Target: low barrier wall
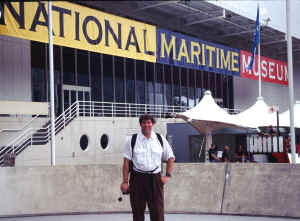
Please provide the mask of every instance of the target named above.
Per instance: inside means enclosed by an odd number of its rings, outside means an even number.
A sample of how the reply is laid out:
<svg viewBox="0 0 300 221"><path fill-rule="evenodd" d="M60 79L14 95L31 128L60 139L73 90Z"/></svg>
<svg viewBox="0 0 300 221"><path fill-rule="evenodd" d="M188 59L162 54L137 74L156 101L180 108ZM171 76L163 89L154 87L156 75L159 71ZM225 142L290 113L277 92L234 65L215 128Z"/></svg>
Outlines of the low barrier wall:
<svg viewBox="0 0 300 221"><path fill-rule="evenodd" d="M276 164L175 164L173 176L169 183L165 186L165 208L167 212L181 212L227 214L281 216L300 217L300 191L298 187L300 180L300 165ZM109 212L130 212L129 196L123 196L123 201L119 203L118 199L121 195L119 189L121 181L121 165L87 165L46 167L48 166L30 167L0 168L0 216L29 215L68 213Z"/></svg>
<svg viewBox="0 0 300 221"><path fill-rule="evenodd" d="M277 216L300 217L300 190L299 186L300 180L300 165L298 164L229 164L229 174L226 185L224 194L223 213L236 214L248 214L272 216Z"/></svg>

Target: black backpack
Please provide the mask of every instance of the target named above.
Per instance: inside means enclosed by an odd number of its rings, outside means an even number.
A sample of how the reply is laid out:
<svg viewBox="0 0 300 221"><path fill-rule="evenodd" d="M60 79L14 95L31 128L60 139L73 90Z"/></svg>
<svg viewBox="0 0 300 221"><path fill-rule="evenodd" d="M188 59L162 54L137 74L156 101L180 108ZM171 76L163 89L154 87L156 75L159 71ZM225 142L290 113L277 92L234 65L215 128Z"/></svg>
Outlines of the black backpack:
<svg viewBox="0 0 300 221"><path fill-rule="evenodd" d="M133 157L134 149L137 137L137 134L133 134L131 140L132 155L132 159ZM163 148L163 141L161 135L158 133L156 133L156 135L160 143L162 148ZM133 163L131 159L129 162L129 172L132 172L133 170Z"/></svg>

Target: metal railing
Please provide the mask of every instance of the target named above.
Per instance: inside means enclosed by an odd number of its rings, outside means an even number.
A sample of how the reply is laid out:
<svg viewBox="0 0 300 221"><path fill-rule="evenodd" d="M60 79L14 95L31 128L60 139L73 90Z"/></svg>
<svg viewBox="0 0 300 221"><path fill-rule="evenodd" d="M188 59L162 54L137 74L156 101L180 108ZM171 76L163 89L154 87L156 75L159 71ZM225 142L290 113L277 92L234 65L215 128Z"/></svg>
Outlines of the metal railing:
<svg viewBox="0 0 300 221"><path fill-rule="evenodd" d="M171 113L176 113L185 111L189 108L185 106L172 106L160 105L144 104L122 103L99 102L91 101L76 101L70 106L60 115L55 119L55 130L56 134L65 128L74 118L79 117L138 117L143 114L148 113L152 115L157 118L164 118L169 117L168 114ZM44 127L40 128L30 127L25 130L18 136L12 140L6 145L0 149L0 165L3 165L5 155L8 154L18 155L20 153L29 146L46 144L51 138L51 129L49 121Z"/></svg>
<svg viewBox="0 0 300 221"><path fill-rule="evenodd" d="M162 105L144 104L122 103L99 102L83 101L78 101L78 116L97 117L138 117L143 114L148 113L157 118L167 118L169 113L176 113L185 111L189 108L185 106L172 106Z"/></svg>

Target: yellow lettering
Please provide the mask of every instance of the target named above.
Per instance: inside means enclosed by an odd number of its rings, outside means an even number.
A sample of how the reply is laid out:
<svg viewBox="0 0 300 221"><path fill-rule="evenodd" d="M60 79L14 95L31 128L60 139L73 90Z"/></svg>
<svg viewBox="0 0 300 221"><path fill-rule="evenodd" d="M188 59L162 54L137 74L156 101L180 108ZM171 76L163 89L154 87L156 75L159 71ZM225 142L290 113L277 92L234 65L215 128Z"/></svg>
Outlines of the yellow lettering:
<svg viewBox="0 0 300 221"><path fill-rule="evenodd" d="M217 68L219 68L219 50L221 49L217 48L215 49L217 49L217 53L216 58Z"/></svg>
<svg viewBox="0 0 300 221"><path fill-rule="evenodd" d="M235 58L238 58L239 53L235 52L232 52L232 69L231 67L232 71L239 72L239 67L236 67L235 64L238 64L238 59Z"/></svg>
<svg viewBox="0 0 300 221"><path fill-rule="evenodd" d="M207 45L206 44L206 49L209 50L209 67L212 67L213 65L213 58L212 54L215 50L215 47Z"/></svg>
<svg viewBox="0 0 300 221"><path fill-rule="evenodd" d="M226 55L226 59L225 60L224 49L221 49L221 68L223 69L227 69L227 67L229 71L230 69L230 51L228 50Z"/></svg>
<svg viewBox="0 0 300 221"><path fill-rule="evenodd" d="M165 35L164 33L161 33L161 57L164 58L165 56L165 48L167 52L168 57L169 55L170 57L171 48L172 50L172 57L174 61L176 59L176 55L175 40L175 36L172 35L170 42L170 44L168 45L166 40Z"/></svg>
<svg viewBox="0 0 300 221"><path fill-rule="evenodd" d="M185 39L181 39L181 43L179 52L178 57L178 59L176 60L180 61L182 56L184 56L186 59L187 63L190 63L190 57L189 59L187 48Z"/></svg>
<svg viewBox="0 0 300 221"><path fill-rule="evenodd" d="M191 61L193 65L194 63L194 56L196 56L198 66L199 64L200 66L200 62L199 57L201 51L200 50L200 46L198 42L195 42L191 41ZM195 50L196 49L198 50Z"/></svg>
<svg viewBox="0 0 300 221"><path fill-rule="evenodd" d="M202 65L205 66L206 64L205 50L205 44L202 44Z"/></svg>

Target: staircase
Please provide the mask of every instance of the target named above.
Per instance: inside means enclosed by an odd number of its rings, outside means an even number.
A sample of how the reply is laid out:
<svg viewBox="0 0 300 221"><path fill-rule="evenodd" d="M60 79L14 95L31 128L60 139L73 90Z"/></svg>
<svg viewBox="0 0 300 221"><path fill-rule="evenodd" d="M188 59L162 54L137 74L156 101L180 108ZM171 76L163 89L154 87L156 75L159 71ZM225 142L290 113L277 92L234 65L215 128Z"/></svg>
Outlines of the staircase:
<svg viewBox="0 0 300 221"><path fill-rule="evenodd" d="M43 145L48 143L51 138L51 122L49 121L40 128L31 127L23 131L21 134L6 145L0 148L0 166L4 166L6 158L15 157L17 156L24 150L28 147L34 145ZM75 102L58 117L55 120L55 133L56 135L61 131L77 116L78 112L78 102Z"/></svg>

